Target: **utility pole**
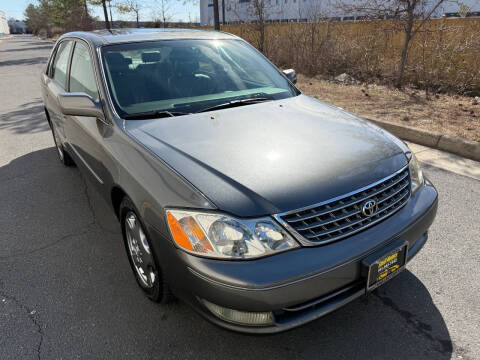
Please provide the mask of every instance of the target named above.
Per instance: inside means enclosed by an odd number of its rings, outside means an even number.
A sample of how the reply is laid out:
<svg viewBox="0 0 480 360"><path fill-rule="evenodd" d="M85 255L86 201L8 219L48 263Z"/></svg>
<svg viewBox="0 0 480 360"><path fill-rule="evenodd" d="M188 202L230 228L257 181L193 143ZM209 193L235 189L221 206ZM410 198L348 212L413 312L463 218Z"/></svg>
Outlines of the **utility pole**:
<svg viewBox="0 0 480 360"><path fill-rule="evenodd" d="M214 8L214 20L215 30L220 31L220 27L219 12L219 0L213 0Z"/></svg>
<svg viewBox="0 0 480 360"><path fill-rule="evenodd" d="M225 0L222 0L222 24L224 25L226 24L225 15Z"/></svg>
<svg viewBox="0 0 480 360"><path fill-rule="evenodd" d="M107 9L106 4L106 0L102 0L102 5L104 13L105 20L105 24L107 29L110 30L110 23L108 17Z"/></svg>
<svg viewBox="0 0 480 360"><path fill-rule="evenodd" d="M110 22L113 22L112 10L111 5L111 1L113 0L109 0L109 6L110 20L109 18Z"/></svg>

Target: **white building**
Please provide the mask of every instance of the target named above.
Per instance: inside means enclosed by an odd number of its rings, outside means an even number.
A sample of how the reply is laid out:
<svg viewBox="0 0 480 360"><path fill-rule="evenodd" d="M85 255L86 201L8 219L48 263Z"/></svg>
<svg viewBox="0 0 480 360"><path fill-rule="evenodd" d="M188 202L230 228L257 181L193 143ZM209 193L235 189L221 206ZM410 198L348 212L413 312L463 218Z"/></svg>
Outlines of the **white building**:
<svg viewBox="0 0 480 360"><path fill-rule="evenodd" d="M0 35L7 34L9 34L9 28L6 16L4 12L2 11L0 11Z"/></svg>
<svg viewBox="0 0 480 360"><path fill-rule="evenodd" d="M353 2L353 0L263 0L266 14L266 22L312 21L321 18L334 18L338 20L354 20L356 16L362 15L346 13L340 9L337 5L339 1L343 3L347 1ZM225 3L225 23L231 23L245 22L246 23L255 22L256 18L255 12L253 4L254 0L219 0L219 6L220 22L223 23L223 15L222 4ZM201 25L213 25L213 0L200 0L200 19ZM446 1L436 12L436 16L440 16L447 13L455 13L459 11L459 3ZM462 0L461 3L465 4L473 12L480 12L480 0Z"/></svg>

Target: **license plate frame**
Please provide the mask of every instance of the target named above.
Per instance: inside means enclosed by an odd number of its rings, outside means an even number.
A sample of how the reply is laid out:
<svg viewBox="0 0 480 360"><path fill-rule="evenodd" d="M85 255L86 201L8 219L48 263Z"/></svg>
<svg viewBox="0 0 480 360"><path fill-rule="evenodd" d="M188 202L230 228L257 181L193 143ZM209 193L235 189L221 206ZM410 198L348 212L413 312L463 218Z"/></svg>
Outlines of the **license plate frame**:
<svg viewBox="0 0 480 360"><path fill-rule="evenodd" d="M367 276L366 291L368 292L372 291L387 282L400 273L406 268L408 256L408 242L399 239L389 246L378 251L364 259L363 262L364 266L368 269L366 276Z"/></svg>

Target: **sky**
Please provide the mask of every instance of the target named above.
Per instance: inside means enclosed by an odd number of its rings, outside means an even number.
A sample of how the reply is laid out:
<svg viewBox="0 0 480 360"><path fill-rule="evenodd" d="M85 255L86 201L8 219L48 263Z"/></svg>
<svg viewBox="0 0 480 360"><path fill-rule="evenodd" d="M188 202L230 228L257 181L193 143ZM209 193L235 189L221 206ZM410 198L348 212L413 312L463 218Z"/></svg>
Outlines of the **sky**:
<svg viewBox="0 0 480 360"><path fill-rule="evenodd" d="M198 1L193 0L165 0L168 4L168 13L172 18L173 21L177 21L181 20L186 22L191 21L199 21L199 6ZM8 19L12 17L16 19L23 19L23 14L25 9L29 3L36 3L36 0L0 0L0 10L5 12ZM155 12L158 12L160 0L139 0L142 4L144 8L140 14L140 21L145 20L152 20L155 16ZM113 16L113 20L134 20L133 15L126 15L120 14L112 8ZM89 6L90 12L93 16L98 16L103 19L103 11L101 7L97 7ZM113 0L112 5L116 2L121 2L121 0Z"/></svg>

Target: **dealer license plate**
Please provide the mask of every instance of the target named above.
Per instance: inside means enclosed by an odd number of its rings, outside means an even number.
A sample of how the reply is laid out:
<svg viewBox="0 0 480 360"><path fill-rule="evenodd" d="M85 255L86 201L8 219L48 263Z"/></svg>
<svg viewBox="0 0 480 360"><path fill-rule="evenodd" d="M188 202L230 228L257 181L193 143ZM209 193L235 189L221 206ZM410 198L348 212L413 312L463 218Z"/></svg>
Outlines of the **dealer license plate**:
<svg viewBox="0 0 480 360"><path fill-rule="evenodd" d="M393 249L387 250L381 255L374 260L367 261L368 270L367 285L367 291L370 291L380 286L392 278L405 269L408 249L407 243L403 243L402 245L398 246Z"/></svg>

